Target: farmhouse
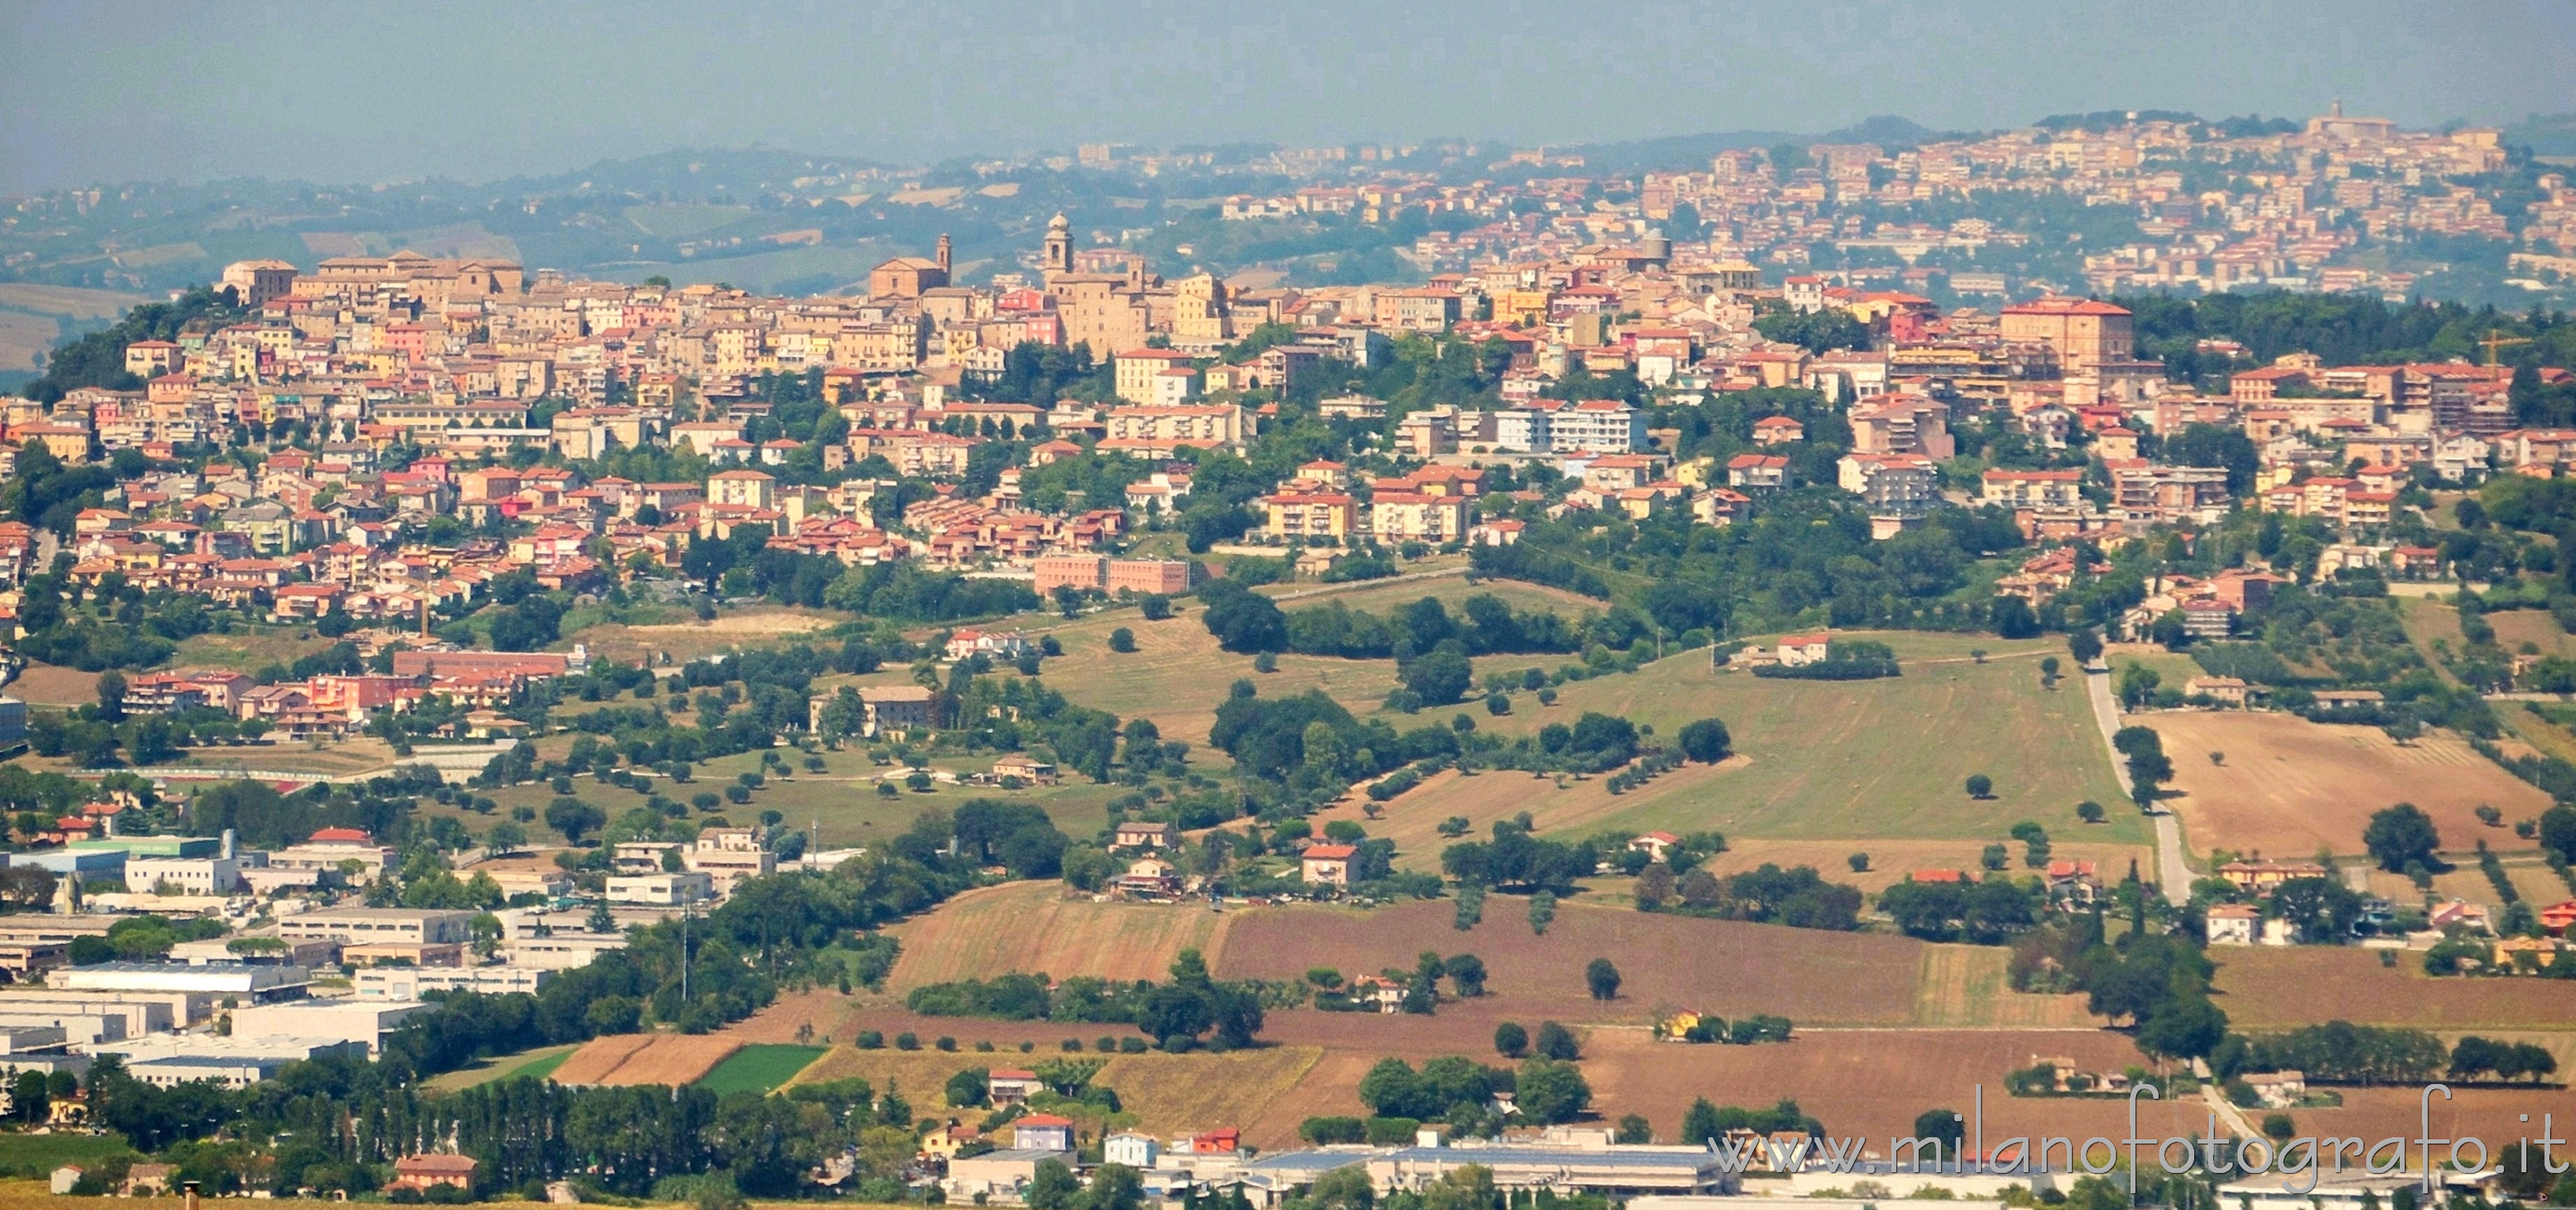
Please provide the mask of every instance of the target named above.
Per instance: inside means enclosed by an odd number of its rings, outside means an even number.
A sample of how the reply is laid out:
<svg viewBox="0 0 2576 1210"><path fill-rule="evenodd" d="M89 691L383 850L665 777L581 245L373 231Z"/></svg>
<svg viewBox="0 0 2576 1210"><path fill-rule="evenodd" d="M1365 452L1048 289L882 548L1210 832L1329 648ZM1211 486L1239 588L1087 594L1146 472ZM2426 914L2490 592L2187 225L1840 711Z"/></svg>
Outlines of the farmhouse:
<svg viewBox="0 0 2576 1210"><path fill-rule="evenodd" d="M1033 1071L1022 1069L994 1069L988 1073L987 1086L988 1099L996 1108L1025 1102L1031 1095L1043 1090L1044 1084Z"/></svg>
<svg viewBox="0 0 2576 1210"><path fill-rule="evenodd" d="M1030 1114L1011 1123L1015 1149L1071 1152L1074 1147L1074 1124L1070 1119L1050 1114Z"/></svg>
<svg viewBox="0 0 2576 1210"><path fill-rule="evenodd" d="M1152 821L1124 821L1117 826L1113 834L1113 848L1165 849L1174 847L1178 841L1178 830L1173 823Z"/></svg>
<svg viewBox="0 0 2576 1210"><path fill-rule="evenodd" d="M2554 936L2564 936L2571 926L2576 926L2576 898L2540 909L2539 919L2545 931Z"/></svg>
<svg viewBox="0 0 2576 1210"><path fill-rule="evenodd" d="M1826 634L1784 636L1780 641L1777 652L1779 664L1789 667L1797 667L1821 663L1828 658L1831 636Z"/></svg>
<svg viewBox="0 0 2576 1210"><path fill-rule="evenodd" d="M1670 849L1680 841L1680 837L1668 832L1656 831L1643 834L1631 839L1626 846L1630 851L1641 851L1647 853L1651 859L1660 861L1665 859Z"/></svg>
<svg viewBox="0 0 2576 1210"><path fill-rule="evenodd" d="M996 761L990 773L997 779L1007 777L1016 778L1026 784L1038 786L1054 786L1061 780L1054 764L1040 761L1022 754L1013 754Z"/></svg>
<svg viewBox="0 0 2576 1210"><path fill-rule="evenodd" d="M1351 882L1351 865L1357 851L1354 846L1339 844L1310 845L1301 855L1301 876L1304 883L1343 886Z"/></svg>
<svg viewBox="0 0 2576 1210"><path fill-rule="evenodd" d="M933 1130L923 1137L922 1154L942 1160L952 1159L964 1148L980 1142L982 1135L975 1127L952 1121Z"/></svg>
<svg viewBox="0 0 2576 1210"><path fill-rule="evenodd" d="M1036 650L1036 645L1019 632L991 632L968 629L955 632L945 645L945 653L950 660L962 660L978 654L987 655L1000 662L1012 661Z"/></svg>
<svg viewBox="0 0 2576 1210"><path fill-rule="evenodd" d="M1161 1153L1160 1143L1150 1136L1129 1132L1123 1132L1109 1136L1103 1143L1104 1162L1124 1165L1142 1170L1155 1167Z"/></svg>
<svg viewBox="0 0 2576 1210"><path fill-rule="evenodd" d="M423 1154L398 1158L395 1163L396 1177L394 1187L424 1191L441 1185L469 1191L479 1162L470 1156L443 1154Z"/></svg>
<svg viewBox="0 0 2576 1210"><path fill-rule="evenodd" d="M2272 861L2259 859L2229 862L2219 867L2219 876L2243 891L2266 894L2282 883L2295 879L2328 877L2331 873L2325 866L2309 861Z"/></svg>
<svg viewBox="0 0 2576 1210"><path fill-rule="evenodd" d="M2234 904L2223 904L2210 907L2206 914L2206 935L2210 945L2250 946L2254 944L2256 930L2261 918L2259 910L2249 906Z"/></svg>
<svg viewBox="0 0 2576 1210"><path fill-rule="evenodd" d="M2436 905L2428 912L2428 926L2435 930L2446 930L2457 927L2472 933L2493 934L2492 918L2486 906L2453 898L2449 902Z"/></svg>
<svg viewBox="0 0 2576 1210"><path fill-rule="evenodd" d="M1117 880L1116 888L1127 895L1143 898L1170 898L1178 895L1182 886L1174 866L1160 858L1145 856L1131 862Z"/></svg>
<svg viewBox="0 0 2576 1210"><path fill-rule="evenodd" d="M859 691L864 710L863 734L867 738L875 738L887 730L901 731L933 725L934 691L918 685L865 688Z"/></svg>
<svg viewBox="0 0 2576 1210"><path fill-rule="evenodd" d="M2288 1108L2296 1106L2306 1095L2306 1086L2303 1073L2294 1069L2274 1072L2248 1073L2240 1077L2250 1086L2266 1108Z"/></svg>
<svg viewBox="0 0 2576 1210"><path fill-rule="evenodd" d="M1354 1002L1372 1007L1381 1014L1392 1014L1400 1011L1408 989L1402 982L1375 975L1365 975L1352 980L1349 996Z"/></svg>
<svg viewBox="0 0 2576 1210"><path fill-rule="evenodd" d="M2249 692L2260 692L2250 689L2247 683L2239 678L2205 676L2188 679L2183 688L2186 699L2206 697L2222 706L2241 708L2247 704Z"/></svg>

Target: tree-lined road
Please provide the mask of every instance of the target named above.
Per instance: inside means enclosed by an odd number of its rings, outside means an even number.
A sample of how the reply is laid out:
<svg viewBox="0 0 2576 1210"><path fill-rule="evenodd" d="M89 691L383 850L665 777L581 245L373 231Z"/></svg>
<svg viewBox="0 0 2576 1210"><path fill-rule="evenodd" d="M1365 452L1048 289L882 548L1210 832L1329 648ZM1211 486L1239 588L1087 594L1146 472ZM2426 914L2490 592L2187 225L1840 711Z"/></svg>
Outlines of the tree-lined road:
<svg viewBox="0 0 2576 1210"><path fill-rule="evenodd" d="M2168 903L2179 907L2188 902L2191 878L2177 816L2170 810L2159 806L2149 813L2156 831L2157 880ZM2118 705L2111 690L2108 666L2085 668L2089 699L2121 790L2134 801L2134 789L2124 760L2112 742L2120 726Z"/></svg>

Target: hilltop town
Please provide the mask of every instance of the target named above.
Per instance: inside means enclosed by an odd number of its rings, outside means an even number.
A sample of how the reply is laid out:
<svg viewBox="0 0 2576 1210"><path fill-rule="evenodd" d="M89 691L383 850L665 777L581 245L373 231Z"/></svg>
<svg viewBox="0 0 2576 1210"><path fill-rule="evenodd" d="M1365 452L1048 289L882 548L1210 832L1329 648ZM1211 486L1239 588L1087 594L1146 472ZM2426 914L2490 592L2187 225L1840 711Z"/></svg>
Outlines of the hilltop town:
<svg viewBox="0 0 2576 1210"><path fill-rule="evenodd" d="M805 1198L1129 1210L1148 1203L1458 1210L1759 1196L1849 1208L1893 1196L2109 1210L2128 1195L2033 1138L2115 1134L2135 1088L2157 1087L2151 1131L2261 1141L2412 1130L2411 1081L2460 1085L2448 1129L2499 1143L2563 1096L2576 830L2576 323L2551 310L2576 260L2576 188L2485 129L2409 130L2336 110L2301 124L2106 113L1987 136L1719 150L1704 171L1590 174L1580 151L1423 146L1216 155L1114 148L979 166L975 188L869 167L804 176L755 214L772 244L868 246L866 271L831 290L769 290L403 248L240 258L180 285L57 255L103 193L21 199L0 244L13 271L172 291L58 345L0 410L0 842L0 1163L70 1196L230 1193L413 1201ZM1001 241L989 210L1041 197L1002 176L1111 172L1260 184L1138 231L1048 214ZM2435 1181L2463 1200L2573 1189L2504 1161L2335 1175L2319 1202L2370 1210ZM2288 1203L2265 1185L2195 1168L2141 1196ZM1219 256L1226 231L1266 224L1344 241ZM2511 281L2473 282L2437 255L2505 240ZM894 205L923 239L897 249L860 227Z"/></svg>

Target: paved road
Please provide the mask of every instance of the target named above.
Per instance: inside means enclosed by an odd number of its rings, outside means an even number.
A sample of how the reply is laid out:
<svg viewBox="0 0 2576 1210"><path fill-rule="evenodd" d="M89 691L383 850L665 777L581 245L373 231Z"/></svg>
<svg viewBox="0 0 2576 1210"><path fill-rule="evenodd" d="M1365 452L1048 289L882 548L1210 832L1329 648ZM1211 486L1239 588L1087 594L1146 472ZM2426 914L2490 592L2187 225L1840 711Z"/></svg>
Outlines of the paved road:
<svg viewBox="0 0 2576 1210"><path fill-rule="evenodd" d="M2241 1138L2261 1137L2259 1132L2241 1109L2226 1100L2218 1084L2211 1082L2201 1084L2201 1096L2220 1124Z"/></svg>
<svg viewBox="0 0 2576 1210"><path fill-rule="evenodd" d="M2157 840L2157 879L2168 902L2178 907L2188 902L2191 876L2185 857L2178 818L2169 810L2159 806L2152 814ZM2124 794L2134 795L2124 758L2110 744L2120 725L2117 704L2112 694L2108 667L2085 669L2088 694L2098 726L2111 757L2114 771Z"/></svg>

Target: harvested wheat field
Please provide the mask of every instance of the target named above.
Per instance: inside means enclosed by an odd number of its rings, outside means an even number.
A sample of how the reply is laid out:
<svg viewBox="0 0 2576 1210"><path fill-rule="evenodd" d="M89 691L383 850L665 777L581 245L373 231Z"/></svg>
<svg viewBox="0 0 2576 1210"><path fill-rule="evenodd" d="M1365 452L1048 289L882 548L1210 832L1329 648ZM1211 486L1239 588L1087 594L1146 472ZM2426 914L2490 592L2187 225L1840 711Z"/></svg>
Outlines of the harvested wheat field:
<svg viewBox="0 0 2576 1210"><path fill-rule="evenodd" d="M692 1035L654 1033L606 1036L584 1045L554 1071L555 1082L568 1085L685 1085L695 1082L742 1046L742 1038L726 1034Z"/></svg>
<svg viewBox="0 0 2576 1210"><path fill-rule="evenodd" d="M72 668L31 662L6 686L9 694L33 705L75 706L97 701L97 681L100 674L82 671Z"/></svg>
<svg viewBox="0 0 2576 1210"><path fill-rule="evenodd" d="M1237 916L1196 906L1096 902L1068 897L1060 884L1024 882L970 892L888 930L901 941L902 951L886 986L897 994L925 984L1015 972L1048 974L1056 978L1085 975L1117 980L1162 979L1182 948L1198 948L1213 961Z"/></svg>
<svg viewBox="0 0 2576 1210"><path fill-rule="evenodd" d="M850 1040L855 1028L847 1023L858 1001L831 990L820 989L808 991L782 991L773 1003L722 1032L745 1044L769 1044L809 1042L820 1045Z"/></svg>
<svg viewBox="0 0 2576 1210"><path fill-rule="evenodd" d="M2194 846L2304 858L2325 847L2339 854L2363 852L2361 836L2370 814L2400 802L2411 802L2429 814L2448 843L2461 845L2486 831L2472 813L2481 803L2497 806L2509 820L2535 816L2550 804L2547 795L2483 758L2455 736L2437 731L2401 747L2374 727L2319 725L2288 714L2226 711L2161 713L2139 719L2161 735L2182 795L2165 800L2181 814ZM2224 763L2212 764L2207 753L2222 752Z"/></svg>
<svg viewBox="0 0 2576 1210"><path fill-rule="evenodd" d="M956 1109L944 1100L945 1082L957 1072L974 1068L1026 1067L1057 1055L1024 1055L1013 1052L979 1053L967 1050L951 1053L929 1050L907 1052L891 1049L862 1050L850 1045L838 1045L803 1069L785 1087L858 1078L867 1080L875 1091L896 1090L920 1112Z"/></svg>
<svg viewBox="0 0 2576 1210"><path fill-rule="evenodd" d="M1655 1041L1643 1030L1597 1031L1586 1040L1583 1070L1595 1093L1593 1109L1607 1121L1631 1112L1646 1116L1663 1139L1673 1136L1691 1099L1704 1095L1716 1104L1766 1107L1783 1098L1794 1100L1836 1136L1862 1135L1883 1155L1889 1139L1909 1130L1917 1114L1936 1106L1971 1113L1982 1085L1985 1137L1991 1141L2018 1134L2121 1137L2128 1108L2120 1099L2013 1099L2002 1089L2005 1073L2050 1056L2071 1061L2081 1071L2118 1071L2144 1062L2126 1036L2100 1031L1802 1031L1788 1043L1749 1046L1691 1045ZM2205 1107L2189 1100L2166 1107L2142 1105L2139 1124L2157 1137L2204 1128Z"/></svg>
<svg viewBox="0 0 2576 1210"><path fill-rule="evenodd" d="M1368 1110L1357 1097L1358 1085L1367 1072L1386 1053L1346 1050L1325 1050L1299 1081L1242 1124L1244 1142L1267 1149L1299 1146L1298 1126L1308 1117L1367 1114ZM1460 1054L1493 1063L1489 1040L1481 1049L1470 1039L1455 1047L1427 1055L1402 1055L1418 1065L1420 1059L1445 1054Z"/></svg>
<svg viewBox="0 0 2576 1210"><path fill-rule="evenodd" d="M2218 1004L2240 1030L2286 1030L2336 1017L2360 1024L2481 1032L2515 1029L2576 1029L2576 1005L2560 981L2518 977L2482 978L2428 976L2422 971L2420 954L2400 953L2395 967L2383 967L2376 952L2346 947L2254 948L2214 950Z"/></svg>
<svg viewBox="0 0 2576 1210"><path fill-rule="evenodd" d="M2105 1022L2086 1010L2083 994L2031 994L2012 991L2008 977L2009 951L1999 947L1942 944L1926 946L1914 1020L1921 1025L1978 1028L2097 1028Z"/></svg>
<svg viewBox="0 0 2576 1210"><path fill-rule="evenodd" d="M1644 1028L1589 1030L1583 1041L1582 1071L1594 1090L1593 1111L1605 1122L1631 1112L1648 1117L1660 1139L1671 1140L1690 1101L1703 1095L1717 1104L1765 1108L1786 1097L1817 1117L1836 1135L1865 1134L1882 1155L1888 1138L1910 1127L1916 1115L1937 1105L1969 1113L1982 1084L1987 1136L2034 1133L2119 1136L2126 1127L2126 1104L2116 1100L2019 1100L2004 1095L2003 1075L2044 1056L2066 1059L2087 1070L2116 1071L2144 1062L2124 1035L2093 1030L1891 1030L1801 1031L1790 1043L1751 1046L1689 1045L1654 1041ZM1380 1052L1329 1050L1298 1085L1245 1128L1247 1141L1270 1147L1294 1144L1298 1124L1308 1116L1365 1113L1356 1088ZM2202 1109L2195 1101L2162 1108L2150 1102L2141 1108L2140 1125L2159 1135L2203 1128ZM1446 1050L1393 1052L1415 1063L1443 1053L1494 1063L1490 1049L1464 1038Z"/></svg>
<svg viewBox="0 0 2576 1210"><path fill-rule="evenodd" d="M2496 1157L2515 1140L2536 1136L2545 1113L2555 1115L2560 1128L2550 1133L2563 1137L2565 1120L2570 1111L2570 1097L2565 1088L2455 1088L2449 1100L2436 1093L2429 1100L2431 1135L2438 1138L2471 1137L2483 1139ZM2359 1137L2370 1143L2393 1137L2412 1138L2424 1133L2425 1102L2421 1086L2337 1087L2343 1103L2340 1107L2290 1111L2299 1136ZM2462 1154L2473 1159L2473 1147Z"/></svg>
<svg viewBox="0 0 2576 1210"><path fill-rule="evenodd" d="M757 647L774 640L789 640L833 627L847 618L823 612L808 612L779 608L762 608L726 613L712 620L628 625L615 623L592 626L565 637L585 643L595 657L649 665L649 658L667 655L674 661L685 662L740 647Z"/></svg>
<svg viewBox="0 0 2576 1210"><path fill-rule="evenodd" d="M1523 899L1497 895L1487 899L1483 923L1466 933L1453 930L1454 904L1445 901L1408 903L1363 913L1337 908L1290 907L1247 914L1235 922L1215 964L1222 977L1292 978L1317 965L1336 968L1346 976L1412 966L1423 950L1476 953L1489 968L1488 996L1444 1007L1435 1021L1491 1022L1501 1019L1644 1022L1659 1010L1688 1007L1728 1015L1765 1011L1806 1023L1895 1024L1912 1019L1924 944L1895 937L1817 931L1636 912L1633 908L1565 902L1546 936L1532 934ZM1583 971L1592 958L1609 957L1626 978L1618 999L1607 1004L1590 1000ZM1373 1036L1385 1032L1378 1021L1315 1013L1348 1024L1319 1026Z"/></svg>
<svg viewBox="0 0 2576 1210"><path fill-rule="evenodd" d="M1728 850L1703 862L1703 867L1722 875L1750 870L1768 862L1784 868L1811 866L1829 881L1854 885L1873 895L1906 878L1914 870L1936 868L1976 870L1986 840L1899 840L1876 838L1814 840L1730 839ZM2144 845L2087 841L2093 830L2084 824L2051 827L2051 859L2094 862L2105 882L2118 882L2134 859L2143 871L2153 872L2152 850ZM2034 873L2023 863L2023 846L2000 834L1990 839L2008 844L2014 864L2006 873L2018 877ZM1870 859L1867 871L1852 872L1849 857L1865 853Z"/></svg>
<svg viewBox="0 0 2576 1210"><path fill-rule="evenodd" d="M1126 1111L1137 1115L1136 1129L1166 1136L1214 1126L1240 1126L1258 1117L1299 1083L1325 1054L1321 1047L1275 1045L1224 1054L1124 1055L1113 1058L1094 1081L1116 1090Z"/></svg>
<svg viewBox="0 0 2576 1210"><path fill-rule="evenodd" d="M1135 1128L1158 1134L1250 1123L1301 1083L1325 1052L1317 1046L1270 1045L1224 1054L1084 1055L1107 1060L1094 1082L1115 1089L1126 1112L1136 1115ZM955 1110L943 1098L946 1081L961 1070L1024 1067L1066 1056L1052 1043L1025 1054L1014 1046L983 1053L972 1049L972 1039L962 1039L960 1051L835 1048L799 1073L789 1086L861 1077L881 1091L894 1086L919 1109ZM1065 1026L1058 1029L1109 1029L1132 1035L1129 1026ZM938 1021L919 1022L925 1042Z"/></svg>
<svg viewBox="0 0 2576 1210"><path fill-rule="evenodd" d="M1609 793L1606 777L1563 778L1500 770L1465 776L1452 769L1439 772L1411 791L1381 805L1382 818L1368 821L1364 809L1365 795L1354 793L1313 817L1316 829L1337 818L1362 823L1370 835L1395 842L1399 868L1438 871L1440 850L1455 840L1439 835L1438 826L1453 816L1469 821L1468 838L1484 839L1493 823L1528 811L1539 830L1560 837L1580 837L1613 816L1649 805L1667 795L1690 791L1752 763L1740 754L1719 765L1686 765L1622 795Z"/></svg>

